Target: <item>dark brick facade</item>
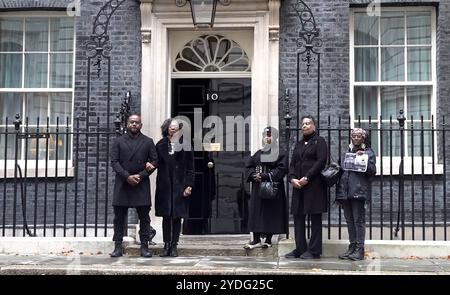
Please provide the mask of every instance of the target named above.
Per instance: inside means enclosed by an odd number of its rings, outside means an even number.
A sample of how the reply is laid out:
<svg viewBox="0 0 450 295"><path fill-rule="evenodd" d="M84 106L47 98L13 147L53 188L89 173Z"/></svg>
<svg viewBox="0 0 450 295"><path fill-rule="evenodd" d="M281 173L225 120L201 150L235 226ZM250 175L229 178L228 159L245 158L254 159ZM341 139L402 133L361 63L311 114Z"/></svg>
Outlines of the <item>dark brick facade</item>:
<svg viewBox="0 0 450 295"><path fill-rule="evenodd" d="M321 53L320 120L321 129L327 126L327 119L330 115L331 126L338 126L338 116L343 118L342 124L348 127L349 119L349 92L350 84L349 69L350 65L349 56L350 45L349 32L349 20L351 6L364 6L371 1L338 0L332 1L305 1L312 11L323 42L322 47L315 49ZM300 89L299 105L297 106L297 53L304 49L297 46L298 33L300 26L299 20L292 6L297 0L282 1L280 21L280 118L284 117L285 103L282 99L286 88L290 89L291 98L289 104L293 119L290 126L297 126L297 120L295 110L298 106L301 115L311 114L317 117L317 61L313 62L310 76L306 72L305 62L300 62L300 69L299 73ZM436 6L437 16L437 113L438 124L442 122L442 116L450 120L450 61L449 57L450 39L450 1L416 1L382 1L382 6L409 5L431 5ZM414 197L414 209L416 216L416 220L420 220L417 212L422 210L422 202L426 210L425 217L427 222L431 222L433 218L431 211L434 205L437 210L436 220L442 223L444 203L442 175L436 175L434 183L435 197L434 203L432 198L433 186L432 176L424 176L425 189L422 195L420 180L414 182L414 194L411 193L411 180L405 182L405 203L406 219L410 219L412 207L412 198ZM396 213L398 206L398 177L389 178L385 176L382 190L380 188L380 178L376 178L373 184L372 217L375 222L379 219L381 202L380 197L382 192L384 212L390 208L391 182L392 178L393 209ZM337 207L332 205L330 217L332 221L338 221ZM331 150L335 157L337 156L337 140L332 139ZM296 139L294 132L290 144L291 150ZM331 189L330 199L334 200L334 189ZM284 120L280 120L281 129L285 126ZM389 220L389 216L384 213L384 220ZM446 152L450 146L447 139L446 146ZM447 200L449 197L448 192L449 182L447 182ZM438 137L438 146L443 140ZM447 151L447 170L449 160ZM344 147L349 143L342 142ZM447 201L447 212L450 213ZM439 149L440 157L443 150Z"/></svg>

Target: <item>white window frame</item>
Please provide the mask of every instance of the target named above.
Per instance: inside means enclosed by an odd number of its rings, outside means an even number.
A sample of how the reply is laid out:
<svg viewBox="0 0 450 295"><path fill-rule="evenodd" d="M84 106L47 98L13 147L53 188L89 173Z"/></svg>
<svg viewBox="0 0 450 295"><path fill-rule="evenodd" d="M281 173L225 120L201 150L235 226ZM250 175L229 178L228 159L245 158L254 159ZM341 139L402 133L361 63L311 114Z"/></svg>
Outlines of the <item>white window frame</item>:
<svg viewBox="0 0 450 295"><path fill-rule="evenodd" d="M378 74L378 81L360 82L355 82L355 54L354 33L355 25L354 21L355 17L355 13L367 12L367 8L353 8L350 12L349 30L350 54L350 89L349 93L351 128L354 128L358 118L355 118L355 111L354 90L355 86L377 86L377 118L372 118L371 123L379 128L379 117L381 113L381 94L380 87L387 86L431 86L431 116L434 118L433 127L436 128L436 113L437 109L436 105L437 85L436 54L437 54L436 39L437 28L436 25L436 10L434 6L404 6L400 7L382 7L381 12L431 12L431 81L417 81L413 82L407 81L407 69L408 65L407 60L407 49L404 55L405 69L405 81L381 81L381 41L379 37L377 46L378 50ZM422 173L422 156L404 156L404 174L411 174L411 161L414 161L414 173L418 174ZM380 149L377 154L377 174L380 175L381 161L383 161L383 175L388 175L391 173L390 160L390 156L382 156ZM438 151L436 143L433 148L435 157L434 174L443 174L443 166L438 163ZM432 156L425 156L424 161L425 165L424 170L424 174L433 174ZM393 165L392 170L392 174L399 174L400 156L393 156L392 161ZM408 154L408 144L409 132L405 132L405 153ZM404 110L407 111L407 100L404 94ZM418 118L414 118L414 127L417 128L419 122ZM409 125L410 118L406 119L405 128ZM405 41L404 48L418 45L408 45ZM378 34L380 34L380 22L378 20ZM397 118L393 118L392 123L398 123ZM389 122L389 118L383 118L383 122ZM361 120L361 123L369 123L369 120ZM407 41L406 23L404 33ZM431 123L431 117L430 120L424 120L424 123ZM366 47L365 45L357 45L358 48ZM382 134L378 133L378 143ZM374 45L367 45L367 47L375 47ZM383 45L383 47L389 47L389 45ZM396 44L392 47L398 47Z"/></svg>
<svg viewBox="0 0 450 295"><path fill-rule="evenodd" d="M73 132L74 116L75 82L76 56L76 39L77 35L76 26L76 18L72 17L74 22L73 39L73 48L71 52L67 51L51 51L50 45L51 39L51 30L49 21L48 35L49 33L47 53L48 54L47 67L47 87L43 88L24 88L25 78L25 60L22 58L22 83L21 88L0 88L0 93L13 93L11 92L26 93L71 93L71 119L69 123L70 132ZM66 159L58 160L38 160L37 164L35 159L28 158L27 161L23 159L25 152L25 145L22 138L22 143L20 157L17 162L22 169L23 176L26 161L27 167L26 175L31 178L36 176L36 163L38 168L37 177L64 177L66 173ZM72 88L50 88L50 57L51 53L72 53ZM48 19L60 17L69 17L66 12L51 12L32 11L28 12L4 12L0 13L0 17L5 18L22 18L23 27L22 30L23 46L21 54L24 58L25 52L25 20L28 18L46 18ZM13 178L15 173L15 159L6 159L6 172L5 169L5 160L0 160L0 178ZM69 154L72 156L67 161L67 176L71 177L75 174L73 166L74 162L73 155L74 146L73 137L73 133L70 138ZM41 118L39 127L41 133L45 132L46 126L46 118ZM14 127L13 123L14 119L14 113L9 120L12 123L8 125L8 131L13 131ZM21 128L24 132L25 124L25 118L21 118L22 122ZM22 113L25 114L25 99L23 99L22 106ZM60 124L59 127L61 131L66 129L66 124ZM48 114L50 114L50 99L48 101ZM55 128L57 124L49 124L49 128ZM30 125L27 126L32 129L38 125ZM4 122L0 122L0 127L5 127Z"/></svg>

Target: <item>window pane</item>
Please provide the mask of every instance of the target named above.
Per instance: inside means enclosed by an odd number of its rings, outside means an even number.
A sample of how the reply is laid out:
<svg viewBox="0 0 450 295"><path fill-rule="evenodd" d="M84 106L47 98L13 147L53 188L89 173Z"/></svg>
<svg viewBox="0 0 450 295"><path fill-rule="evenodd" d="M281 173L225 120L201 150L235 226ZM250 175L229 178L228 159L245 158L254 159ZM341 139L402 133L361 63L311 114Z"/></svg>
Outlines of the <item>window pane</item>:
<svg viewBox="0 0 450 295"><path fill-rule="evenodd" d="M27 18L25 26L25 45L26 51L48 51L48 18Z"/></svg>
<svg viewBox="0 0 450 295"><path fill-rule="evenodd" d="M431 81L431 47L413 47L408 49L408 81Z"/></svg>
<svg viewBox="0 0 450 295"><path fill-rule="evenodd" d="M72 107L72 93L50 93L50 120L51 124L56 124L56 118L59 117L59 123L65 126L67 117L69 117L69 124L71 123Z"/></svg>
<svg viewBox="0 0 450 295"><path fill-rule="evenodd" d="M381 48L381 77L382 81L404 81L405 77L404 76L404 48L402 47L399 48L395 47L388 47L386 48Z"/></svg>
<svg viewBox="0 0 450 295"><path fill-rule="evenodd" d="M72 74L73 70L72 63L73 54L57 53L59 54L50 54L51 61L50 68L51 77L50 75L50 88L72 88Z"/></svg>
<svg viewBox="0 0 450 295"><path fill-rule="evenodd" d="M0 18L0 51L23 51L23 20L18 18Z"/></svg>
<svg viewBox="0 0 450 295"><path fill-rule="evenodd" d="M431 12L411 12L407 14L407 40L408 44L431 44Z"/></svg>
<svg viewBox="0 0 450 295"><path fill-rule="evenodd" d="M38 158L38 160L45 160L46 150L46 139L42 137L46 131L46 121L40 121L39 128L39 139L38 136L37 128L31 126L28 130L30 137L28 140L27 158L31 160L35 160L36 158L37 151L39 151Z"/></svg>
<svg viewBox="0 0 450 295"><path fill-rule="evenodd" d="M391 126L390 122L385 122L381 124L383 130L382 133L382 155L385 156L400 156L400 137L399 126L393 118ZM391 130L392 127L392 132Z"/></svg>
<svg viewBox="0 0 450 295"><path fill-rule="evenodd" d="M355 13L355 20L354 24L355 28L355 45L378 45L378 17L374 16L370 16L364 13Z"/></svg>
<svg viewBox="0 0 450 295"><path fill-rule="evenodd" d="M58 160L64 160L65 156L66 144L69 144L69 159L71 158L70 151L71 137L67 138L65 132L65 128L60 128L58 132L59 133L56 133L56 129L57 128L53 127L49 129L51 133L49 136L49 151L48 156L49 154L49 160L55 160L56 158L56 149L58 153ZM45 145L45 140L44 143ZM44 157L45 159L45 154Z"/></svg>
<svg viewBox="0 0 450 295"><path fill-rule="evenodd" d="M5 158L5 151L7 152L6 157L9 160L14 160L15 156L15 139L16 137L14 133L15 133L14 126L9 126L8 129L8 134L10 135L6 135L6 128L4 127L0 127L0 160L4 160ZM18 156L20 160L20 154L21 142L19 140L19 142ZM2 170L5 167L1 167Z"/></svg>
<svg viewBox="0 0 450 295"><path fill-rule="evenodd" d="M378 48L355 48L355 81L377 81L378 73L377 69L378 61Z"/></svg>
<svg viewBox="0 0 450 295"><path fill-rule="evenodd" d="M381 45L399 45L404 44L405 35L404 30L404 14L396 12L383 12L381 18L380 22L381 32Z"/></svg>
<svg viewBox="0 0 450 295"><path fill-rule="evenodd" d="M355 120L357 120L360 115L362 120L368 120L370 115L372 120L377 120L377 87L355 87L355 108L354 106L355 112Z"/></svg>
<svg viewBox="0 0 450 295"><path fill-rule="evenodd" d="M46 120L48 115L48 93L26 93L26 115L28 116L30 125L37 124L37 118L39 117L40 126L46 124Z"/></svg>
<svg viewBox="0 0 450 295"><path fill-rule="evenodd" d="M23 93L0 93L0 125L4 125L6 121L5 121L8 116L8 124L11 124L14 120L15 115L18 113L23 117L22 110L22 101Z"/></svg>
<svg viewBox="0 0 450 295"><path fill-rule="evenodd" d="M25 54L25 87L30 88L47 88L47 80L48 54Z"/></svg>
<svg viewBox="0 0 450 295"><path fill-rule="evenodd" d="M51 18L51 51L73 51L74 24L74 18Z"/></svg>
<svg viewBox="0 0 450 295"><path fill-rule="evenodd" d="M408 109L407 113L408 117L408 121L412 115L415 120L420 120L420 116L424 115L423 116L425 120L431 120L431 100L432 86L418 86L414 87L407 87L407 99Z"/></svg>
<svg viewBox="0 0 450 295"><path fill-rule="evenodd" d="M0 54L0 88L18 88L22 87L22 54Z"/></svg>
<svg viewBox="0 0 450 295"><path fill-rule="evenodd" d="M381 87L380 91L381 93L381 108L383 120L388 120L391 115L395 121L401 109L405 110L404 109L404 87Z"/></svg>
<svg viewBox="0 0 450 295"><path fill-rule="evenodd" d="M432 131L422 131L422 126L420 122L414 122L413 141L414 151L411 150L411 132L408 132L408 154L412 154L413 151L414 156L423 156L427 157L431 156L431 147L432 139L431 141ZM423 129L431 130L431 122L424 122ZM436 143L436 137L435 140Z"/></svg>

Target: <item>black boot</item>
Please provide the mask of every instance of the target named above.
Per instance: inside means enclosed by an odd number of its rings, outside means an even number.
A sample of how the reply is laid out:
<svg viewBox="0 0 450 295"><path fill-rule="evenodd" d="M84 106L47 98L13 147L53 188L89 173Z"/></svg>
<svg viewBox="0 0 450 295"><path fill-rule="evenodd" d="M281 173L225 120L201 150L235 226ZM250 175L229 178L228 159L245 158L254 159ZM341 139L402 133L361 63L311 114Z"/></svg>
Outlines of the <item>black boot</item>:
<svg viewBox="0 0 450 295"><path fill-rule="evenodd" d="M122 242L120 242L116 241L115 243L115 247L112 253L110 253L110 257L119 257L123 256L123 253Z"/></svg>
<svg viewBox="0 0 450 295"><path fill-rule="evenodd" d="M160 255L160 257L166 257L170 256L170 243L166 242L165 241L163 251Z"/></svg>
<svg viewBox="0 0 450 295"><path fill-rule="evenodd" d="M355 251L356 247L356 243L350 243L346 252L338 256L339 259L349 259L349 256Z"/></svg>
<svg viewBox="0 0 450 295"><path fill-rule="evenodd" d="M154 238L156 234L156 230L151 226L150 227L150 232L149 241L149 245L155 245L157 244L153 241L153 237Z"/></svg>
<svg viewBox="0 0 450 295"><path fill-rule="evenodd" d="M364 260L364 245L358 244L357 244L354 252L348 256L348 259L351 260L355 261L358 260Z"/></svg>
<svg viewBox="0 0 450 295"><path fill-rule="evenodd" d="M152 252L148 247L148 242L141 242L140 253L141 251L141 256L144 257L152 257Z"/></svg>
<svg viewBox="0 0 450 295"><path fill-rule="evenodd" d="M175 242L171 244L170 252L170 256L173 257L178 257L177 246L177 244L179 243Z"/></svg>

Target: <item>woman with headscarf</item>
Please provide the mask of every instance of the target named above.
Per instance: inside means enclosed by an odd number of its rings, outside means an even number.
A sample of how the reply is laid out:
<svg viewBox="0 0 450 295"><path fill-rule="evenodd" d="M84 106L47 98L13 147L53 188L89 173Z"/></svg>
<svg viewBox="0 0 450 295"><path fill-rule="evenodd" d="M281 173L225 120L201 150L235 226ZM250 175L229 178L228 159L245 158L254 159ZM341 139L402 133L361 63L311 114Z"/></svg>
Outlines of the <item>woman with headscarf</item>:
<svg viewBox="0 0 450 295"><path fill-rule="evenodd" d="M272 235L286 233L286 202L285 189L283 179L286 174L287 165L286 161L285 154L280 151L278 141L278 132L276 128L268 127L263 130L263 148L259 150L247 161L246 168L246 173L247 181L252 183L251 195L249 209L248 230L253 233L253 239L243 247L247 249L272 247ZM260 183L263 181L271 181L279 183L279 188L275 199L262 199L260 196ZM261 241L264 235L265 241Z"/></svg>
<svg viewBox="0 0 450 295"><path fill-rule="evenodd" d="M178 257L177 246L181 230L181 219L188 217L189 196L191 195L194 185L194 160L192 150L184 148L190 145L185 142L181 132L182 124L178 121L174 119L166 119L161 127L163 137L156 145L159 162L156 183L155 206L155 216L163 216L163 234L164 248L161 257L165 257L169 256L174 257Z"/></svg>
<svg viewBox="0 0 450 295"><path fill-rule="evenodd" d="M358 156L367 155L367 160L362 160L367 162L367 168L356 169L350 170L346 168L345 161L342 166L344 171L337 186L336 197L336 201L342 204L347 225L350 244L346 252L339 256L340 259L357 260L364 260L365 228L365 205L370 197L369 191L370 183L370 178L376 174L376 158L373 150L368 146L367 142L368 137L366 131L360 128L354 128L351 133L351 142L347 153L355 154ZM346 159L345 154L343 159Z"/></svg>

